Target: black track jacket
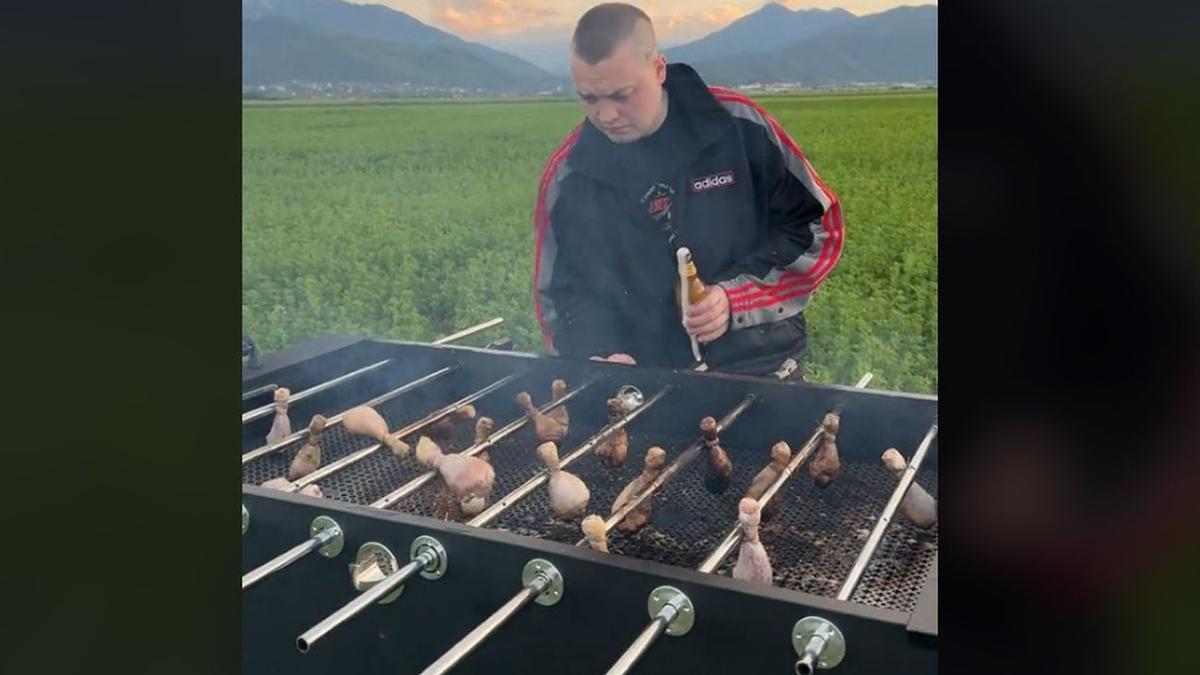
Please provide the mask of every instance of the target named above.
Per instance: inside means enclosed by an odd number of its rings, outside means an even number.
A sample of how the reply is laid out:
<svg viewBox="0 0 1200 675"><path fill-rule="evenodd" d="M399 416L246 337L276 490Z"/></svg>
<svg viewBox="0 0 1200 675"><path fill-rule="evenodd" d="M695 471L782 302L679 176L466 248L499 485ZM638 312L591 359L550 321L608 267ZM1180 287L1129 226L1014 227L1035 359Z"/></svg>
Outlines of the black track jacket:
<svg viewBox="0 0 1200 675"><path fill-rule="evenodd" d="M808 342L802 311L840 257L844 236L839 200L814 171L799 148L770 114L750 99L731 90L707 86L687 64L670 64L667 69L668 117L658 132L631 144L614 144L586 119L572 131L550 157L542 175L535 214L534 304L548 346L564 356L583 358L620 352L631 354L640 364L682 368L694 362L676 298L678 283L675 249L689 247L703 282L720 284L730 297L731 327L720 339L702 347L704 359L713 370L757 374L771 373L786 357L801 357Z"/></svg>

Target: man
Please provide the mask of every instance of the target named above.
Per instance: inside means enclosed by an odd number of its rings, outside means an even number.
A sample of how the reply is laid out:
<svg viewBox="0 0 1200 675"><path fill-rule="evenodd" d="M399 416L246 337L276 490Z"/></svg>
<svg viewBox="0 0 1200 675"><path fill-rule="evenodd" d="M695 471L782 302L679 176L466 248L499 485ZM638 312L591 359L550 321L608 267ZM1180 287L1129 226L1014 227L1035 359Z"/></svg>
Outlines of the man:
<svg viewBox="0 0 1200 675"><path fill-rule="evenodd" d="M783 129L755 102L730 90L708 86L685 64L668 64L657 48L652 23L642 11L628 4L610 3L593 7L578 21L572 41L571 70L586 116L550 157L542 176L535 215L534 302L548 346L564 356L683 368L694 363L689 336L695 336L709 369L755 375L772 373L789 357L799 362L808 342L802 311L839 258L844 236L839 203ZM689 247L702 280L709 285L707 297L680 317L676 250Z"/></svg>

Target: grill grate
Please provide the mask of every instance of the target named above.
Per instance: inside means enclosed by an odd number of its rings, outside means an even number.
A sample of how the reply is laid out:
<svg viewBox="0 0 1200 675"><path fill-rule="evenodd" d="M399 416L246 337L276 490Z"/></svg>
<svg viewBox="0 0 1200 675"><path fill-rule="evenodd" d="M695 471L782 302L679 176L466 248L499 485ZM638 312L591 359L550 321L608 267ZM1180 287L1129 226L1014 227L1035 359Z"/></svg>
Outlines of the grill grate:
<svg viewBox="0 0 1200 675"><path fill-rule="evenodd" d="M760 535L774 567L775 585L831 598L836 596L896 484L896 478L880 464L848 462L843 459L841 473L835 481L822 490L807 475L807 463L791 477L780 494L784 500L778 515L760 528ZM858 603L908 612L913 609L937 551L937 526L925 531L912 525L898 512L850 600ZM937 493L937 473L929 467L918 473L919 482L935 497ZM726 576L730 575L737 558L736 548L717 571ZM726 511L730 514L730 527L735 516L736 505ZM704 545L706 551L720 543L720 536L710 546ZM752 478L754 468L744 480Z"/></svg>
<svg viewBox="0 0 1200 675"><path fill-rule="evenodd" d="M393 455L389 448L384 448L317 483L325 497L349 503L368 504L423 473L425 469L411 455L404 460ZM285 476L289 465L303 444L303 439L286 449L242 466L242 483L260 485L267 480ZM327 465L356 451L376 443L375 439L350 433L340 424L323 432L321 439L321 466ZM421 419L431 406L414 405L401 397L375 407L387 422L390 429L395 430ZM445 450L460 449L468 438L468 426L473 427L473 422L459 430L459 447L448 446ZM415 448L416 437L403 439ZM480 409L478 414L486 414L486 409Z"/></svg>
<svg viewBox="0 0 1200 675"><path fill-rule="evenodd" d="M808 478L806 465L796 472L777 496L785 501L777 516L761 528L761 537L774 566L776 586L834 598L897 482L879 463L845 461L838 479L822 490ZM737 503L753 476L768 462L767 453L726 445L736 468L731 486L721 495L710 494L701 484L707 466L704 452L653 496L651 522L633 537L611 532L609 545L612 553L693 569L716 547L736 521ZM923 532L897 514L851 600L858 603L903 611L912 611L937 550L937 527ZM567 468L585 481L591 494L588 512L606 517L618 492L641 471L646 449L657 444L666 450L669 463L695 438L694 431L673 435L637 430L637 422L629 428L631 453L622 468L608 468L593 453L581 458ZM413 458L398 459L386 448L318 483L326 497L355 504L369 504L425 471ZM583 536L578 522L563 523L551 517L544 485L497 519L491 526L518 534L572 544ZM495 499L512 491L541 470L532 429L524 428L489 450L496 473ZM391 507L396 510L429 517L444 517L446 502L438 480ZM300 445L243 466L243 482L257 484L284 474ZM326 464L374 442L370 439L349 434L339 425L322 435L322 464ZM402 401L391 401L377 408L393 430L418 419L422 413L408 410ZM504 404L480 407L479 414L492 414L500 427L517 413L509 395L501 394ZM578 425L559 451L564 455L595 430ZM918 481L936 498L938 473L930 466L918 473ZM717 572L728 577L736 560L736 548ZM470 439L470 425L462 425L459 449Z"/></svg>

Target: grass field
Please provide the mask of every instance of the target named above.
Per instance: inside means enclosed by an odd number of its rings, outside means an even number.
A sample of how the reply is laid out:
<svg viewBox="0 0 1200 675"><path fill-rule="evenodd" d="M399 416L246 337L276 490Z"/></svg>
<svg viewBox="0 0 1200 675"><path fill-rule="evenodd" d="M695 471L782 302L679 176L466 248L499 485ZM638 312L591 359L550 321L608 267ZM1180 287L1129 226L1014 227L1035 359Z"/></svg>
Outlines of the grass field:
<svg viewBox="0 0 1200 675"><path fill-rule="evenodd" d="M269 351L330 331L425 340L498 315L507 321L489 334L513 336L520 350L542 350L530 296L532 233L530 220L544 159L582 115L575 102L546 102L245 106L243 110L243 331ZM847 237L842 259L807 310L811 344L808 371L815 382L852 383L864 370L876 373L875 387L927 393L937 392L937 98L935 93L874 95L766 97L761 100L804 149L812 164L843 201Z"/></svg>

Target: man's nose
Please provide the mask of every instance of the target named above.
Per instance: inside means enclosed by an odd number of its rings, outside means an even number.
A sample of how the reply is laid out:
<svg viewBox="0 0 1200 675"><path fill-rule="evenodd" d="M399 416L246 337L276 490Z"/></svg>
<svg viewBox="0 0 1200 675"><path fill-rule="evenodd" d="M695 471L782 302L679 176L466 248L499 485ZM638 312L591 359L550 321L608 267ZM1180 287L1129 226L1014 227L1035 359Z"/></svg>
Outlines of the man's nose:
<svg viewBox="0 0 1200 675"><path fill-rule="evenodd" d="M619 117L617 106L609 102L603 102L598 105L597 116L600 122L606 124L614 122Z"/></svg>

